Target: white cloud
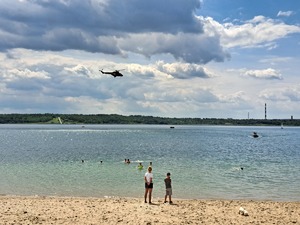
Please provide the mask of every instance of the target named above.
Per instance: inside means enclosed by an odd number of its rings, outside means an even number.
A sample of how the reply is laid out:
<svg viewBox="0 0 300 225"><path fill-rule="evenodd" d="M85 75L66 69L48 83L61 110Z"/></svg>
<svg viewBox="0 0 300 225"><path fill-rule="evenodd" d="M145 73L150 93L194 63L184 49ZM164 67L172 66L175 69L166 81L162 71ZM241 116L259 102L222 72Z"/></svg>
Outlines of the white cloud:
<svg viewBox="0 0 300 225"><path fill-rule="evenodd" d="M211 74L205 67L195 64L181 63L166 63L162 61L160 61L155 64L160 71L168 74L175 78L183 79L187 79L195 77L206 78L208 78L212 76L212 72Z"/></svg>
<svg viewBox="0 0 300 225"><path fill-rule="evenodd" d="M78 74L86 76L90 76L91 75L91 71L85 66L80 64L78 65L74 66L76 67L70 67L72 68L65 67L64 70L68 71L74 74Z"/></svg>
<svg viewBox="0 0 300 225"><path fill-rule="evenodd" d="M230 23L221 24L211 18L202 18L204 22L204 29L206 32L216 33L221 36L221 41L222 45L228 48L239 47L255 47L259 45L274 41L287 36L288 35L296 33L300 33L300 26L296 25L289 25L282 22L278 21L262 16L257 16L250 20L246 21L240 24L236 24ZM266 47L270 48L268 45Z"/></svg>
<svg viewBox="0 0 300 225"><path fill-rule="evenodd" d="M271 56L273 57L268 57L260 60L260 62L265 63L272 64L270 65L275 65L281 63L286 63L293 60L293 58L291 57L279 57Z"/></svg>
<svg viewBox="0 0 300 225"><path fill-rule="evenodd" d="M281 16L288 17L292 15L293 13L293 11L279 11L277 15L277 17Z"/></svg>
<svg viewBox="0 0 300 225"><path fill-rule="evenodd" d="M282 78L282 76L279 71L274 70L276 69L269 68L268 69L260 70L249 70L244 73L245 76L247 76L260 79L277 79L281 80Z"/></svg>
<svg viewBox="0 0 300 225"><path fill-rule="evenodd" d="M244 91L239 91L228 95L224 95L220 96L220 99L224 102L230 103L234 103L238 104L240 103L248 100Z"/></svg>
<svg viewBox="0 0 300 225"><path fill-rule="evenodd" d="M49 75L50 74L46 72L42 70L43 71L32 71L26 68L24 69L11 69L6 72L3 76L4 79L9 81L13 81L17 79L30 79L34 78L39 79L50 79Z"/></svg>
<svg viewBox="0 0 300 225"><path fill-rule="evenodd" d="M269 88L265 90L260 93L260 97L264 98L264 99L276 102L279 101L286 101L299 103L300 101L300 87L299 85L297 86L290 86L279 88Z"/></svg>

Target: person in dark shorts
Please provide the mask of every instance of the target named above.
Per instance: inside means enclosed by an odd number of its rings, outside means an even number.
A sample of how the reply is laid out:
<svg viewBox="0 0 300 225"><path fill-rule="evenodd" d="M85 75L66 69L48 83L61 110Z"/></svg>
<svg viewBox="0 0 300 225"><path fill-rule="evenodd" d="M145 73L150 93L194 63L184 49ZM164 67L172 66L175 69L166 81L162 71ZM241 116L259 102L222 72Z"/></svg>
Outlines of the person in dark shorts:
<svg viewBox="0 0 300 225"><path fill-rule="evenodd" d="M145 203L147 203L147 196L149 192L149 203L151 204L152 191L153 187L153 178L152 167L150 166L149 165L148 170L145 174L144 178L145 182L145 193L144 197L145 199Z"/></svg>
<svg viewBox="0 0 300 225"><path fill-rule="evenodd" d="M169 203L171 204L173 203L171 199L172 194L172 190L171 179L170 177L171 175L168 171L167 176L164 180L165 184L166 191L164 204L165 203L167 203L167 196L169 196Z"/></svg>

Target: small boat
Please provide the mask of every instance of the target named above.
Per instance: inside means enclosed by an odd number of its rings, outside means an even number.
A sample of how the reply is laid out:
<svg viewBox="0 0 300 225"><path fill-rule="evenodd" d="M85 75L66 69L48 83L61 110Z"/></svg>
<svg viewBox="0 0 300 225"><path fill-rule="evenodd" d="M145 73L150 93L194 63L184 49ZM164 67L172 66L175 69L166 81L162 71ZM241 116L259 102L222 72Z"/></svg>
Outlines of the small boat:
<svg viewBox="0 0 300 225"><path fill-rule="evenodd" d="M172 126L171 125L170 129L174 129L176 127Z"/></svg>
<svg viewBox="0 0 300 225"><path fill-rule="evenodd" d="M253 132L252 137L256 138L260 136L255 132Z"/></svg>

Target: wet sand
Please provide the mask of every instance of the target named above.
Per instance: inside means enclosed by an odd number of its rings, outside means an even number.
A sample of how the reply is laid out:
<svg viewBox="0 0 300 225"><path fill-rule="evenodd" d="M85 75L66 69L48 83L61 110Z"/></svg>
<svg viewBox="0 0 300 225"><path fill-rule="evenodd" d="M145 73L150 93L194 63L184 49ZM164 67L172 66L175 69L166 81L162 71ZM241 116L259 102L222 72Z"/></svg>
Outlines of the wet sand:
<svg viewBox="0 0 300 225"><path fill-rule="evenodd" d="M144 203L143 199L135 198L92 198L58 197L28 197L0 196L0 225L15 224L76 224L80 225L89 224L144 224L148 225L153 224L221 224L225 225L234 224L280 224L284 225L293 224L300 224L300 202L286 202L235 200L182 200L174 199L174 204L163 203L163 199L153 199L153 204ZM249 217L239 214L240 206L248 211Z"/></svg>

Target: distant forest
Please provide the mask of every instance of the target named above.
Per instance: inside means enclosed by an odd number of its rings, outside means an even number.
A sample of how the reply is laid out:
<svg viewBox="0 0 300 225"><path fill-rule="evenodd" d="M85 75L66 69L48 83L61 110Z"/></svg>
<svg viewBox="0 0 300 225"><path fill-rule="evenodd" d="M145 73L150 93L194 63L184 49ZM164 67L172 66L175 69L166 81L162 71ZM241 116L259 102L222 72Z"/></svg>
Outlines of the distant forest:
<svg viewBox="0 0 300 225"><path fill-rule="evenodd" d="M238 125L253 126L279 126L282 124L285 126L300 126L300 120L296 119L233 119L229 118L225 119L219 118L174 118L146 116L136 115L126 116L115 114L97 114L93 115L73 114L50 114L0 114L0 124L58 124L62 122L64 124L149 124L172 125L233 125L240 126Z"/></svg>

